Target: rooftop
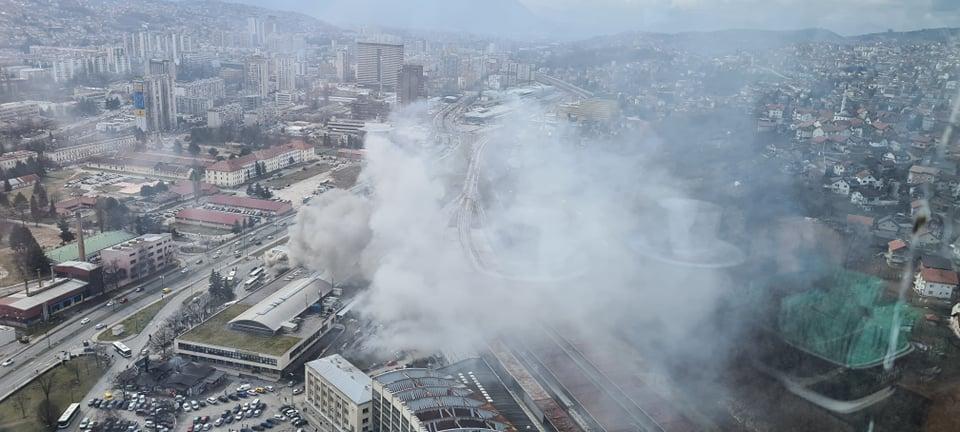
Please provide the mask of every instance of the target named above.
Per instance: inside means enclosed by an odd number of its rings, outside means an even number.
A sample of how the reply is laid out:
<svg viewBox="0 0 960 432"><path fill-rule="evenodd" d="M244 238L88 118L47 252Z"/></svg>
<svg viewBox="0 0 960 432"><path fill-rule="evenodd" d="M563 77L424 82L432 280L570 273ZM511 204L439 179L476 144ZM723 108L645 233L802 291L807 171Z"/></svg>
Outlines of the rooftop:
<svg viewBox="0 0 960 432"><path fill-rule="evenodd" d="M219 194L212 196L208 199L208 203L225 206L246 208L272 212L277 213L284 213L292 211L292 206L287 203L275 201Z"/></svg>
<svg viewBox="0 0 960 432"><path fill-rule="evenodd" d="M38 292L41 288L37 287L32 289L36 293L28 296L25 291L20 291L9 296L0 299L0 304L7 305L19 310L27 310L76 291L82 289L87 286L86 282L77 279L61 278L56 278Z"/></svg>
<svg viewBox="0 0 960 432"><path fill-rule="evenodd" d="M919 272L924 281L928 282L958 286L958 276L956 272L937 268L924 268Z"/></svg>
<svg viewBox="0 0 960 432"><path fill-rule="evenodd" d="M211 345L227 347L242 350L261 353L273 356L281 356L300 342L302 338L286 335L266 335L242 331L229 328L228 323L252 307L249 305L238 303L227 308L179 337L183 341L191 341Z"/></svg>
<svg viewBox="0 0 960 432"><path fill-rule="evenodd" d="M120 230L116 231L109 231L93 235L85 238L85 252L87 256L82 258L85 259L93 256L102 250L135 238L135 234ZM53 249L46 253L47 257L53 261L59 263L67 261L75 261L80 260L77 243L76 242Z"/></svg>
<svg viewBox="0 0 960 432"><path fill-rule="evenodd" d="M310 277L296 280L289 283L233 319L229 321L232 326L246 328L257 331L267 331L271 333L277 333L285 322L292 320L332 291L332 285L315 275Z"/></svg>
<svg viewBox="0 0 960 432"><path fill-rule="evenodd" d="M233 159L222 160L208 166L207 171L231 172L240 170L256 161L260 161L273 158L294 150L305 150L313 147L301 140L295 140L286 144L256 151L250 154Z"/></svg>
<svg viewBox="0 0 960 432"><path fill-rule="evenodd" d="M334 354L329 356L306 363L306 366L314 370L347 396L354 403L359 405L371 401L371 385L372 379L350 363L339 354Z"/></svg>
<svg viewBox="0 0 960 432"><path fill-rule="evenodd" d="M247 217L241 214L224 212L203 209L193 208L186 208L177 212L176 219L184 219L194 221L219 224L224 225L232 225L242 223Z"/></svg>

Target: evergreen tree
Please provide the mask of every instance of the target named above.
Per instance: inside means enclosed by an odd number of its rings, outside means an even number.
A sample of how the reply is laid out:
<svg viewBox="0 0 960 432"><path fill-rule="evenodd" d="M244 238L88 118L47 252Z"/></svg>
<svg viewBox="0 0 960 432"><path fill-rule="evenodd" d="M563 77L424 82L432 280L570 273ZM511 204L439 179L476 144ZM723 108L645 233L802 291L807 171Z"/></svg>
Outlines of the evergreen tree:
<svg viewBox="0 0 960 432"><path fill-rule="evenodd" d="M3 187L5 192L9 192L12 191L12 186L10 183L8 178L4 178L4 182Z"/></svg>
<svg viewBox="0 0 960 432"><path fill-rule="evenodd" d="M70 226L66 219L61 218L58 222L57 225L60 230L59 236L64 244L68 243L74 240L75 236L70 230Z"/></svg>
<svg viewBox="0 0 960 432"><path fill-rule="evenodd" d="M10 202L8 197L6 193L0 193L0 204L4 207L10 207Z"/></svg>
<svg viewBox="0 0 960 432"><path fill-rule="evenodd" d="M238 221L235 221L231 230L232 234L237 234L239 235L242 231L243 227L241 225Z"/></svg>
<svg viewBox="0 0 960 432"><path fill-rule="evenodd" d="M42 216L42 212L40 206L39 208L38 201L36 195L31 195L29 203L31 219L34 221L36 227L39 221Z"/></svg>
<svg viewBox="0 0 960 432"><path fill-rule="evenodd" d="M29 203L26 197L21 193L23 192L18 192L14 199L13 203L14 207L20 216L21 222L25 220L25 213L29 207Z"/></svg>

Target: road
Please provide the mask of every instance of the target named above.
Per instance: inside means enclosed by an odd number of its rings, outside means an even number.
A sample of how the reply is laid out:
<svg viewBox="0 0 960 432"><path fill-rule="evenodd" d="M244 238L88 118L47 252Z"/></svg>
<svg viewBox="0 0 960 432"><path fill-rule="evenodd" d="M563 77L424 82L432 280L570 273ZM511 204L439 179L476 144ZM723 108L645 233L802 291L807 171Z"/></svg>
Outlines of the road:
<svg viewBox="0 0 960 432"><path fill-rule="evenodd" d="M160 291L165 287L172 288L177 296L188 296L191 289L205 289L205 283L212 269L223 269L231 267L238 259L234 257L233 252L242 239L238 239L211 250L200 265L195 264L196 257L191 258L189 270L185 275L177 269L169 271L161 277L142 284L143 292L134 292L135 285L112 297L126 297L130 300L126 304L109 307L103 304L73 317L50 331L46 335L35 339L22 351L11 356L14 362L10 367L0 368L0 389L15 389L35 376L40 363L54 360L60 352L75 350L82 347L82 341L91 340L98 331L93 327L98 323L111 324L122 320L125 316L146 306L159 298ZM293 216L286 216L259 227L243 237L260 234L269 235L280 231L275 223L288 222ZM90 318L90 323L82 326L79 321L85 317ZM217 258L212 258L218 249L222 251L221 256ZM173 300L170 304L180 303ZM0 394L7 394L3 390Z"/></svg>

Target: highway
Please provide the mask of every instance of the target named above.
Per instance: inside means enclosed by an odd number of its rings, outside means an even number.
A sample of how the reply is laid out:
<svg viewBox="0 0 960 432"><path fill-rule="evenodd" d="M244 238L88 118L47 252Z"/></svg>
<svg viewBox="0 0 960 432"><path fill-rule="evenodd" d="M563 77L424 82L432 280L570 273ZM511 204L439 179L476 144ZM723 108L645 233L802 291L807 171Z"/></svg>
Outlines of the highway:
<svg viewBox="0 0 960 432"><path fill-rule="evenodd" d="M111 297L127 297L129 302L108 307L105 302L88 310L69 319L43 336L35 338L19 352L9 357L15 362L11 365L0 369L0 387L8 391L0 392L0 396L30 380L43 363L56 360L60 352L82 350L82 340L92 340L94 335L101 332L93 327L98 323L103 323L109 326L160 298L160 292L165 286L174 289L173 295L185 298L194 290L206 290L206 282L212 269L226 269L245 259L234 258L233 251L237 248L240 239L225 244L204 254L203 264L195 264L198 255L190 257L188 272L184 274L178 269L169 270L163 276L138 285L144 289L140 292L135 291L136 285L129 286ZM248 237L259 234L270 235L279 232L280 228L276 224L282 222L287 223L293 216L287 216L263 225L244 235ZM90 318L90 323L81 326L80 319ZM151 326L165 318L158 314ZM213 258L217 250L222 250L221 257ZM180 304L176 299L169 304ZM135 353L139 351L140 346L136 345ZM149 328L143 334L150 333ZM251 264L259 261L253 260Z"/></svg>

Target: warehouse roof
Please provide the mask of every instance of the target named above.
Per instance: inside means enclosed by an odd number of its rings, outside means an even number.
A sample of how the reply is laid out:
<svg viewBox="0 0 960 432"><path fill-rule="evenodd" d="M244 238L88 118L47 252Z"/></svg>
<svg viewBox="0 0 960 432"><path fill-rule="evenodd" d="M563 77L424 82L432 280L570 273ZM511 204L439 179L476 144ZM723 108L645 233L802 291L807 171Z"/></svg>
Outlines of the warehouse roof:
<svg viewBox="0 0 960 432"><path fill-rule="evenodd" d="M332 290L332 286L318 275L293 281L228 322L231 326L259 331L268 331L275 334L284 323L289 321L301 314L311 305L315 304L325 295L329 294Z"/></svg>
<svg viewBox="0 0 960 432"><path fill-rule="evenodd" d="M51 250L46 253L47 257L53 261L58 263L68 261L84 260L96 255L100 251L132 239L136 237L135 234L120 230L116 231L109 231L86 237L84 241L86 257L80 258L76 242Z"/></svg>
<svg viewBox="0 0 960 432"><path fill-rule="evenodd" d="M240 214L216 211L203 209L191 208L186 208L177 212L176 219L183 219L193 221L218 224L230 226L235 224L242 224L247 216Z"/></svg>
<svg viewBox="0 0 960 432"><path fill-rule="evenodd" d="M271 212L279 214L284 214L292 211L292 207L289 203L244 197L240 197L220 194L212 196L208 199L208 203L218 205L233 207L237 207Z"/></svg>

